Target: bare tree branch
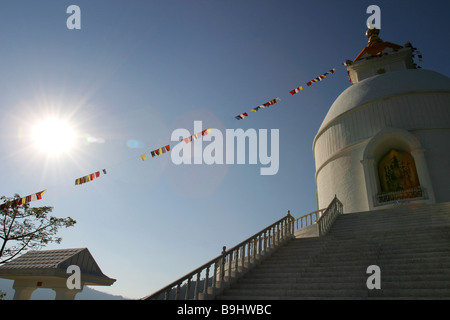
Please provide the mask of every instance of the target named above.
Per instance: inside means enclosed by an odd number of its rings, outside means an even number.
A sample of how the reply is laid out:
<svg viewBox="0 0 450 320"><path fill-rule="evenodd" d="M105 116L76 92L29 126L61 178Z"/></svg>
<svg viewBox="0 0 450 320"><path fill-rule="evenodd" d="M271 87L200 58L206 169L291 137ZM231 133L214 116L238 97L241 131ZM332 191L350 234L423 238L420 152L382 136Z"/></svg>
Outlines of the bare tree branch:
<svg viewBox="0 0 450 320"><path fill-rule="evenodd" d="M59 218L47 215L54 209L51 207L30 207L29 202L19 206L4 206L0 211L1 220L0 235L0 241L3 241L0 248L0 264L7 262L30 249L38 249L43 247L49 243L59 243L61 238L55 237L59 229L74 226L77 222L70 217L64 218ZM16 200L21 198L17 193L14 198L0 197L6 203L10 202L12 203Z"/></svg>

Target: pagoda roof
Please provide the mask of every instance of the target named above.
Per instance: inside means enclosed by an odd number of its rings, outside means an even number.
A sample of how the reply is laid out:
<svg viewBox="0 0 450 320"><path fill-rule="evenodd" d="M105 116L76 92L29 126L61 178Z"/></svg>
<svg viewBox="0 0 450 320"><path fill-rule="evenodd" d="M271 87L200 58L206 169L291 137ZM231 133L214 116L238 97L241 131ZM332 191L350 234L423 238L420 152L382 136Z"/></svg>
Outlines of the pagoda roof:
<svg viewBox="0 0 450 320"><path fill-rule="evenodd" d="M382 40L379 36L380 30L374 28L366 31L366 35L369 39L367 46L362 50L354 60L354 62L359 60L363 58L363 57L367 55L372 56L377 56L382 54L385 49L391 49L395 51L403 48L403 46Z"/></svg>
<svg viewBox="0 0 450 320"><path fill-rule="evenodd" d="M46 250L30 251L11 261L0 266L0 278L14 279L29 276L36 276L59 277L67 278L67 268L71 265L76 265L80 267L81 274L81 278L89 284L98 285L110 285L117 280L107 277L103 273L87 248L74 248L72 249Z"/></svg>
<svg viewBox="0 0 450 320"><path fill-rule="evenodd" d="M366 55L375 56L382 54L384 50L389 48L394 50L398 50L404 47L390 42L383 42L371 46L365 47L358 55L353 61L357 61L361 59Z"/></svg>

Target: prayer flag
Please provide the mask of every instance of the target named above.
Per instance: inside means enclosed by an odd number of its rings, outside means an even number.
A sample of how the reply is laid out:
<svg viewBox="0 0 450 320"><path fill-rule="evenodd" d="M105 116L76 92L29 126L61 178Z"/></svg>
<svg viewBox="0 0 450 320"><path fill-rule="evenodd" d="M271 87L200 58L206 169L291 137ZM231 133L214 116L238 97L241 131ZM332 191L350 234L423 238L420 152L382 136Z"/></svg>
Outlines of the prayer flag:
<svg viewBox="0 0 450 320"><path fill-rule="evenodd" d="M92 173L82 177L75 179L75 185L79 185L84 183L89 182L99 177L100 176L100 172L98 171L93 173ZM106 175L106 171L104 168L103 171Z"/></svg>
<svg viewBox="0 0 450 320"><path fill-rule="evenodd" d="M189 137L183 139L187 145L190 141L196 140L200 137L201 137L200 135L204 136L205 135L209 133L210 133L211 129L210 128L194 134ZM170 147L168 144L166 147L167 151L170 151Z"/></svg>
<svg viewBox="0 0 450 320"><path fill-rule="evenodd" d="M236 119L240 120L241 119L245 119L243 118L248 117L248 113L245 112L235 117Z"/></svg>
<svg viewBox="0 0 450 320"><path fill-rule="evenodd" d="M269 106L274 104L278 102L276 101L280 101L280 98L277 97L277 98L271 100L263 104L252 109L250 110L253 112L257 112L260 108L264 108L269 107ZM243 119L248 116L248 113L247 114L246 112L234 117L239 120L242 119Z"/></svg>
<svg viewBox="0 0 450 320"><path fill-rule="evenodd" d="M43 190L43 191L17 199L13 201L10 201L1 205L0 206L0 210L8 209L11 205L12 208L18 207L17 206L25 204L35 200L39 200L42 199L42 194L47 190Z"/></svg>
<svg viewBox="0 0 450 320"><path fill-rule="evenodd" d="M295 89L290 91L291 95L293 95L297 93L302 90L303 90L303 87L301 86Z"/></svg>
<svg viewBox="0 0 450 320"><path fill-rule="evenodd" d="M42 199L42 195L47 191L45 190L42 191L37 193L36 192L36 197L37 195L38 200Z"/></svg>
<svg viewBox="0 0 450 320"><path fill-rule="evenodd" d="M332 74L334 73L336 69L334 68L325 73L308 82L307 83L308 87L309 86L313 85L311 84L315 82L321 81L325 78L327 74Z"/></svg>

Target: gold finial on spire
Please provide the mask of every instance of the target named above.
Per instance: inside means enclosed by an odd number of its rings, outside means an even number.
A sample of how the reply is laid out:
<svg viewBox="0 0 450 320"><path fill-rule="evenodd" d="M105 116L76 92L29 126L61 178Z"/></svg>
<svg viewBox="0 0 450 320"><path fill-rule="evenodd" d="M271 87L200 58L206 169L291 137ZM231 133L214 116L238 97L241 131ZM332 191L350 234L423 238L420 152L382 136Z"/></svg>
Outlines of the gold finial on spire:
<svg viewBox="0 0 450 320"><path fill-rule="evenodd" d="M367 46L367 47L371 47L372 46L383 42L383 40L378 36L380 31L379 29L373 28L374 29L369 29L366 31L366 35L369 39Z"/></svg>

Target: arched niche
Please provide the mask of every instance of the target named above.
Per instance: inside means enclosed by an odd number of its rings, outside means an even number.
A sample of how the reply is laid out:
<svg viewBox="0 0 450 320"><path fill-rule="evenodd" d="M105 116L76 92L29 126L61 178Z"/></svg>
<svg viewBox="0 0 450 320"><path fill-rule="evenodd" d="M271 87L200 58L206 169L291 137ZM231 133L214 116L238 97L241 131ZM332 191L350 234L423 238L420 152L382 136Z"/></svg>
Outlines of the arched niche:
<svg viewBox="0 0 450 320"><path fill-rule="evenodd" d="M365 148L361 162L363 166L366 185L367 196L370 210L399 203L399 200L408 201L422 201L430 203L434 203L434 195L424 153L425 151L417 137L411 133L405 130L396 128L385 128L369 140ZM396 179L397 187L394 182L389 189L386 184L386 178L380 170L380 166L389 165L393 165L392 170L405 170L402 172L389 173L397 175ZM403 164L388 163L394 161L394 154L398 161L400 157ZM401 168L408 163L409 168ZM408 174L412 176L407 177Z"/></svg>

